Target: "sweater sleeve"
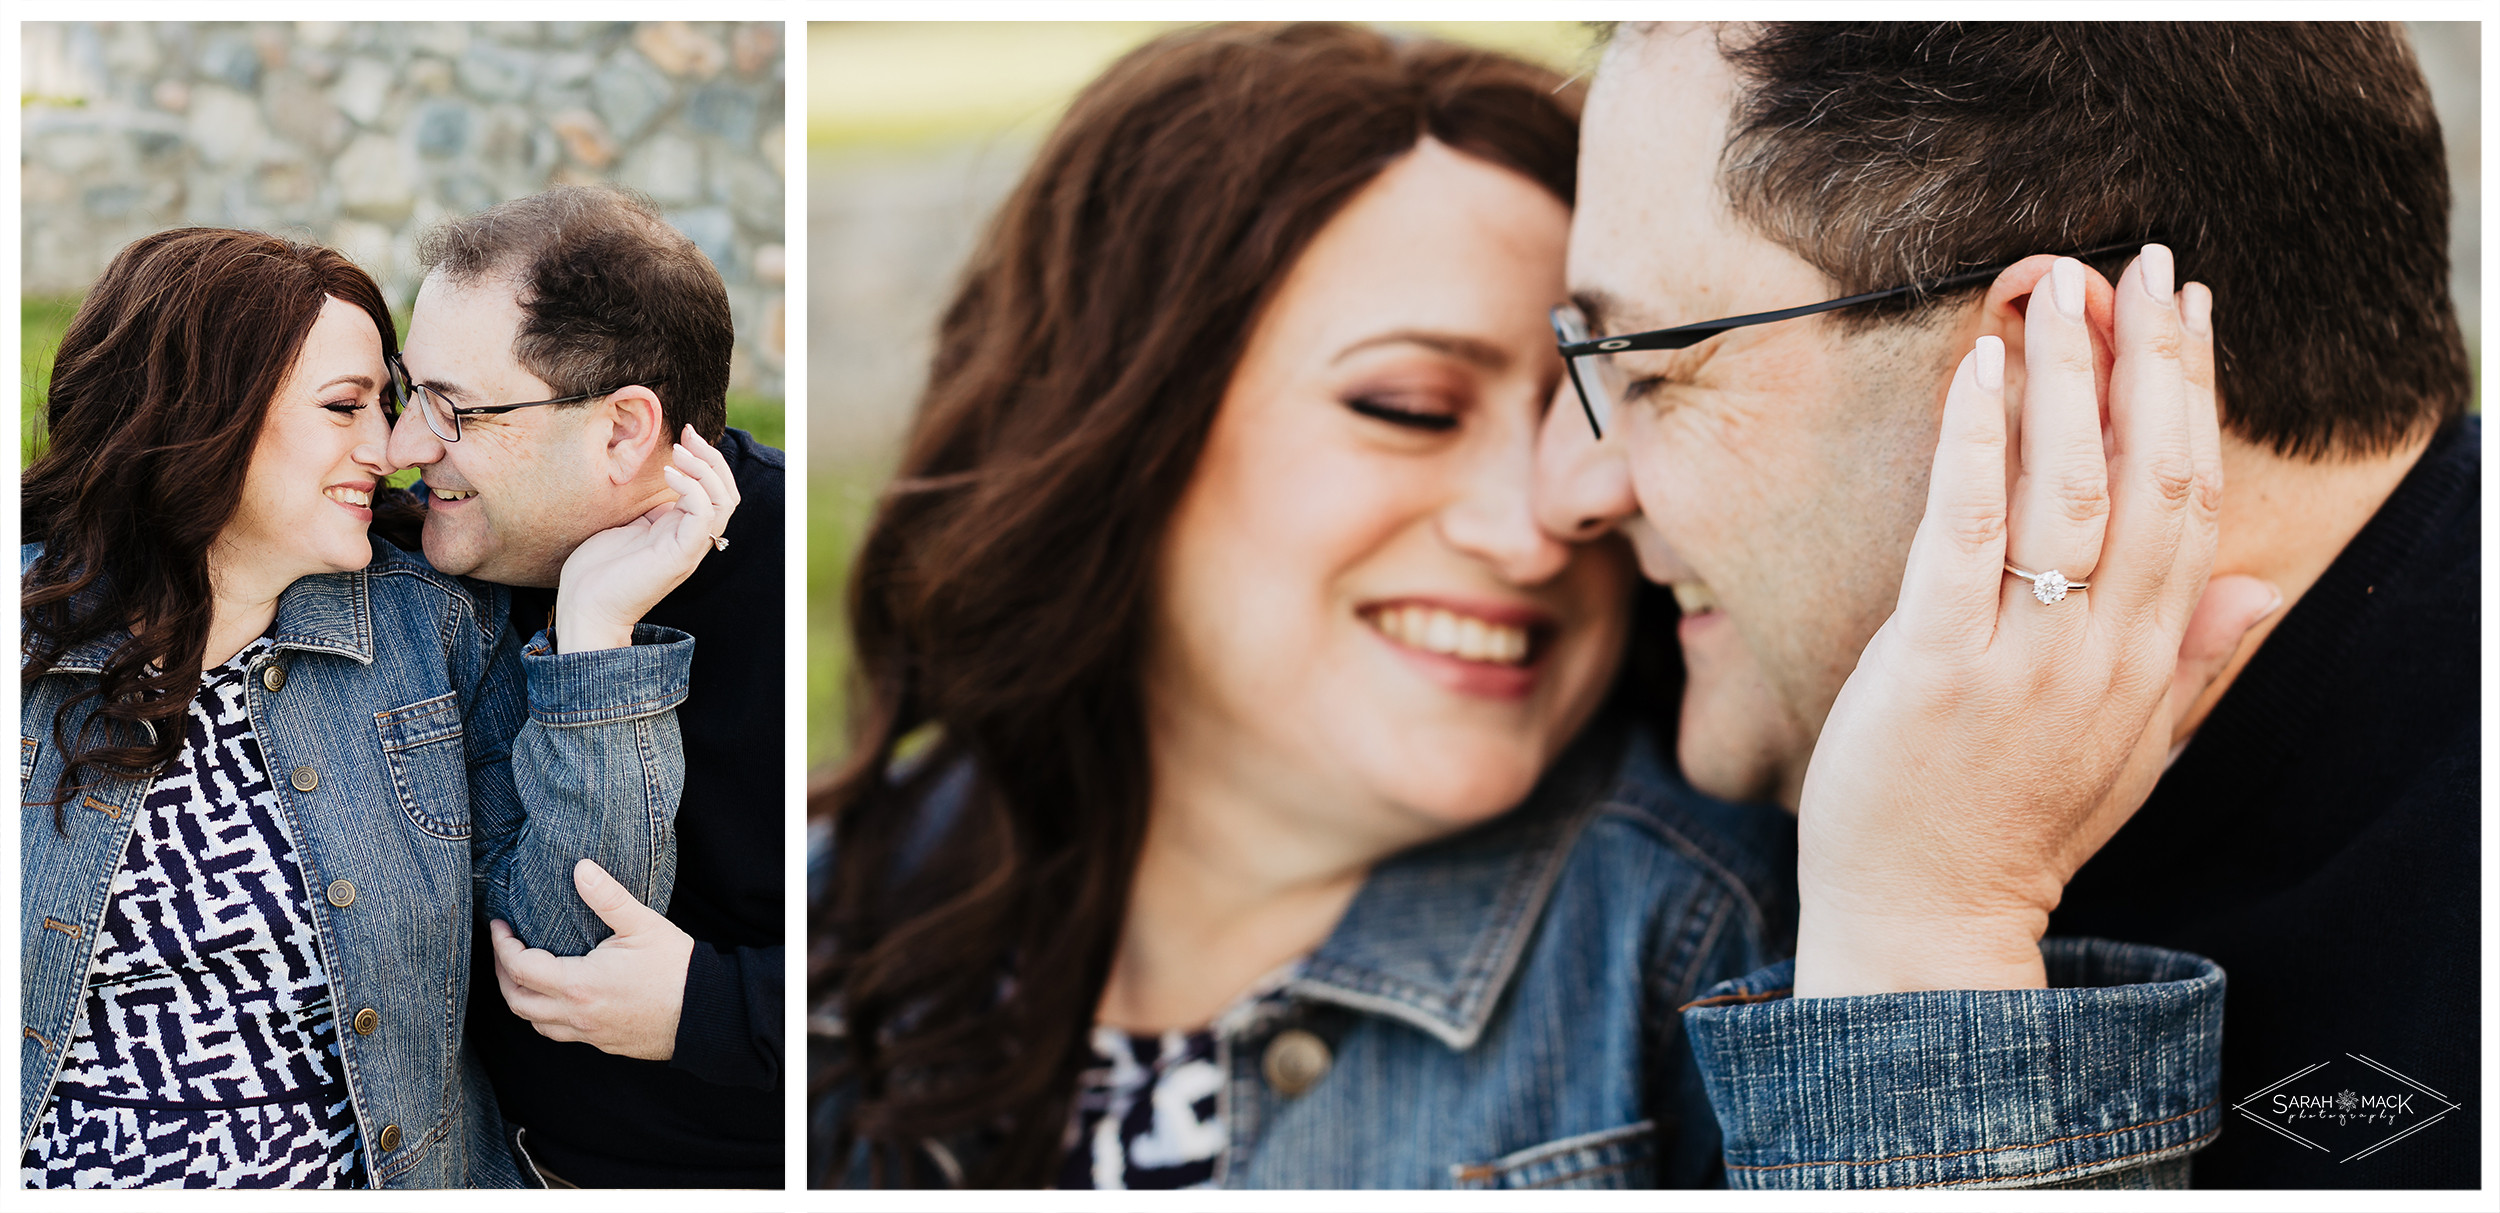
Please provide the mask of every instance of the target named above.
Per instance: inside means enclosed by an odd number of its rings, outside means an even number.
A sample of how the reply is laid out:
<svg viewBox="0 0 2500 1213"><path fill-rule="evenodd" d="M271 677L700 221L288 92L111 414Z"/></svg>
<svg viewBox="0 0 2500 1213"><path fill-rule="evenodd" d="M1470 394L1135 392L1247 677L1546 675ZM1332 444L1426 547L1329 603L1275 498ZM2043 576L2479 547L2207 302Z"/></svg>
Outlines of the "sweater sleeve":
<svg viewBox="0 0 2500 1213"><path fill-rule="evenodd" d="M771 1090L780 1087L782 1065L783 947L720 949L698 940L690 957L671 1065L708 1083Z"/></svg>

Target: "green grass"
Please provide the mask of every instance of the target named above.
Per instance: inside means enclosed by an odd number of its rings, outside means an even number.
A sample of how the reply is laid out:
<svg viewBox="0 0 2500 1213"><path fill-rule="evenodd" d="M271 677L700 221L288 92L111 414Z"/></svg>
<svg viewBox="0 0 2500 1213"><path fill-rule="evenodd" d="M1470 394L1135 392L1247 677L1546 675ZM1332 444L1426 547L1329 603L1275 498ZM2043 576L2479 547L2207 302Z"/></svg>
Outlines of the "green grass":
<svg viewBox="0 0 2500 1213"><path fill-rule="evenodd" d="M786 450L785 431L785 405L782 399L736 392L728 394L726 402L728 425L748 432L765 445Z"/></svg>
<svg viewBox="0 0 2500 1213"><path fill-rule="evenodd" d="M812 768L840 758L845 730L849 649L843 599L851 563L879 491L890 474L886 467L861 465L813 470L808 483L807 546L808 557L807 760Z"/></svg>
<svg viewBox="0 0 2500 1213"><path fill-rule="evenodd" d="M40 296L21 298L21 469L37 456L54 355L77 306L78 299Z"/></svg>

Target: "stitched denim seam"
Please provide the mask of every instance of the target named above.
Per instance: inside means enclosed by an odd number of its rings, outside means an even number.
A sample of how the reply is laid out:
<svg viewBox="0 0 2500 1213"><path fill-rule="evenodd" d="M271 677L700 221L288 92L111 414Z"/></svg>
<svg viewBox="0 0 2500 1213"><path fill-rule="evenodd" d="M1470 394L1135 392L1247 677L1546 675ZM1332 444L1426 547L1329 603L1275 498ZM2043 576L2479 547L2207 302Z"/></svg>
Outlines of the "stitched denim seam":
<svg viewBox="0 0 2500 1213"><path fill-rule="evenodd" d="M1908 1155L1872 1160L1832 1160L1754 1165L1726 1163L1731 1170L1768 1171L1825 1166L1876 1166L1899 1162L1949 1158L2036 1148L2152 1128L2196 1116L2214 1109L2215 1103L2209 1103L2201 1107L2158 1120L2105 1130L2031 1142L1992 1147L1977 1147L1957 1151ZM2112 1160L2099 1160L2098 1162L2078 1165L2095 1165Z"/></svg>
<svg viewBox="0 0 2500 1213"><path fill-rule="evenodd" d="M1518 1190L1533 1190L1554 1187L1564 1183L1595 1176L1628 1170L1650 1160L1646 1158L1628 1158L1602 1166L1596 1166L1524 1184Z"/></svg>
<svg viewBox="0 0 2500 1213"><path fill-rule="evenodd" d="M1952 1180L1940 1180L1895 1187L1887 1190L1906 1190L1947 1186L1959 1186L1980 1183L1999 1183L2038 1178L2063 1172L2099 1168L2110 1168L2115 1164L2150 1155L2179 1154L2191 1151L2218 1136L2220 1131L2219 1127L2209 1132L2176 1144L2154 1147L2117 1157L2073 1164L2019 1175L1982 1177Z"/></svg>
<svg viewBox="0 0 2500 1213"><path fill-rule="evenodd" d="M1747 909L1758 919L1768 919L1754 892L1754 879L1773 880L1776 874L1765 870L1750 877L1738 870L1741 865L1724 852L1741 846L1708 823L1696 820L1678 804L1655 788L1638 785L1617 784L1606 793L1605 808L1671 838L1673 845L1714 872L1742 893Z"/></svg>
<svg viewBox="0 0 2500 1213"><path fill-rule="evenodd" d="M452 842L470 839L473 827L467 820L451 821L427 811L420 802L411 769L414 752L443 742L458 741L465 745L465 711L456 690L402 707L373 713L386 773L403 814L426 835ZM452 713L451 730L415 741L393 740L412 723L443 716Z"/></svg>
<svg viewBox="0 0 2500 1213"><path fill-rule="evenodd" d="M1298 995L1408 1022L1457 1050L1471 1047L1491 1018L1487 1010L1504 994L1582 836L1597 816L1594 806L1566 818L1535 863L1516 862L1486 919L1502 925L1478 933L1460 964L1451 991L1435 990L1376 969L1334 960L1317 953L1303 974L1287 987Z"/></svg>
<svg viewBox="0 0 2500 1213"><path fill-rule="evenodd" d="M1729 1005L1749 1005L1789 997L1792 992L1792 987L1783 987L1775 990L1756 992L1744 992L1698 998L1677 1007L1679 1013L1696 1008Z"/></svg>
<svg viewBox="0 0 2500 1213"><path fill-rule="evenodd" d="M1610 1129L1580 1133L1516 1151L1485 1163L1454 1165L1453 1171L1486 1177L1520 1170L1575 1153L1633 1148L1630 1144L1648 1140L1654 1143L1659 1129L1655 1118L1645 1119Z"/></svg>
<svg viewBox="0 0 2500 1213"><path fill-rule="evenodd" d="M1672 997L1689 997L1702 979L1702 967L1717 945L1731 918L1741 913L1741 903L1724 889L1709 889L1706 885L1681 909L1686 928L1677 939L1678 950L1669 956L1660 974L1671 981Z"/></svg>
<svg viewBox="0 0 2500 1213"><path fill-rule="evenodd" d="M672 691L654 697L606 707L579 709L557 712L541 712L533 707L531 717L547 727L579 727L633 719L654 714L682 703L686 697L684 691Z"/></svg>
<svg viewBox="0 0 2500 1213"><path fill-rule="evenodd" d="M634 720L633 739L638 761L643 773L643 800L647 831L650 841L644 858L645 868L641 885L642 901L647 907L655 902L660 875L661 851L667 844L672 825L662 801L662 777L659 769L658 742L649 716Z"/></svg>
<svg viewBox="0 0 2500 1213"><path fill-rule="evenodd" d="M1470 1036L1482 1031L1482 1018L1476 1013L1501 993L1491 976L1505 967L1505 958L1515 958L1543 909L1591 815L1583 814L1578 821L1570 822L1547 843L1544 854L1534 863L1521 865L1503 887L1492 918L1497 928L1478 937L1478 945L1462 963L1458 997L1452 1005L1453 1018L1472 1020Z"/></svg>
<svg viewBox="0 0 2500 1213"><path fill-rule="evenodd" d="M378 730L384 734L382 745L385 752L403 751L465 735L464 721L455 721L449 731L420 736L414 740L404 740L404 735L415 731L411 726L459 709L458 693L454 691L399 708L374 713ZM403 735L395 741L394 735Z"/></svg>
<svg viewBox="0 0 2500 1213"><path fill-rule="evenodd" d="M1637 826L1655 832L1672 850L1701 868L1716 883L1729 893L1743 910L1758 938L1769 933L1768 919L1751 889L1739 875L1658 811L1648 810L1620 796L1612 795L1599 808L1597 813L1619 815Z"/></svg>

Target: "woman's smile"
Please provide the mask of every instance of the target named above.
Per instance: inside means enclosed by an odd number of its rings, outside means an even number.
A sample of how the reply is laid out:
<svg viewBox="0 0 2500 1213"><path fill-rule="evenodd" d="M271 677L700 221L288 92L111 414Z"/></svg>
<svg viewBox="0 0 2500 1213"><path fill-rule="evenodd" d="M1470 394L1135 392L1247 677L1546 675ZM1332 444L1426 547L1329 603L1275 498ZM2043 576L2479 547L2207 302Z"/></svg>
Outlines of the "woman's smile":
<svg viewBox="0 0 2500 1213"><path fill-rule="evenodd" d="M329 485L323 491L324 496L363 522L370 522L372 517L371 507L373 495L379 482L371 480Z"/></svg>
<svg viewBox="0 0 2500 1213"><path fill-rule="evenodd" d="M1413 596L1364 604L1356 614L1388 647L1434 684L1462 694L1502 700L1524 700L1536 689L1542 658L1559 626L1552 615L1535 609L1426 596Z"/></svg>

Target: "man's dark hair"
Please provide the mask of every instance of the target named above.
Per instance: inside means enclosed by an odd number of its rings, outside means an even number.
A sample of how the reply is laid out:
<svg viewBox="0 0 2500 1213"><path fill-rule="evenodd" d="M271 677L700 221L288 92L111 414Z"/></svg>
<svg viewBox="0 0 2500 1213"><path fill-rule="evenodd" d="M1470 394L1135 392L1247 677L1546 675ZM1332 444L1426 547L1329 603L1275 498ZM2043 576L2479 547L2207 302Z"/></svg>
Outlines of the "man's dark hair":
<svg viewBox="0 0 2500 1213"><path fill-rule="evenodd" d="M708 442L720 440L735 332L725 288L717 269L693 242L667 224L650 199L618 187L560 186L438 224L426 232L417 248L421 265L460 284L505 274L515 280L524 317L513 347L516 360L561 396L605 392L639 384L658 394L671 435L690 423Z"/></svg>
<svg viewBox="0 0 2500 1213"><path fill-rule="evenodd" d="M2401 29L2385 24L2082 23L2078 24L1780 23L1724 29L1720 47L1740 81L1721 169L1734 212L1856 293L2041 253L2157 238L2175 249L2179 281L2200 280L2214 291L2219 383L2227 429L2285 455L2314 458L2386 451L2465 411L2472 379L2450 293L2450 190L2441 135L2425 82Z"/></svg>

